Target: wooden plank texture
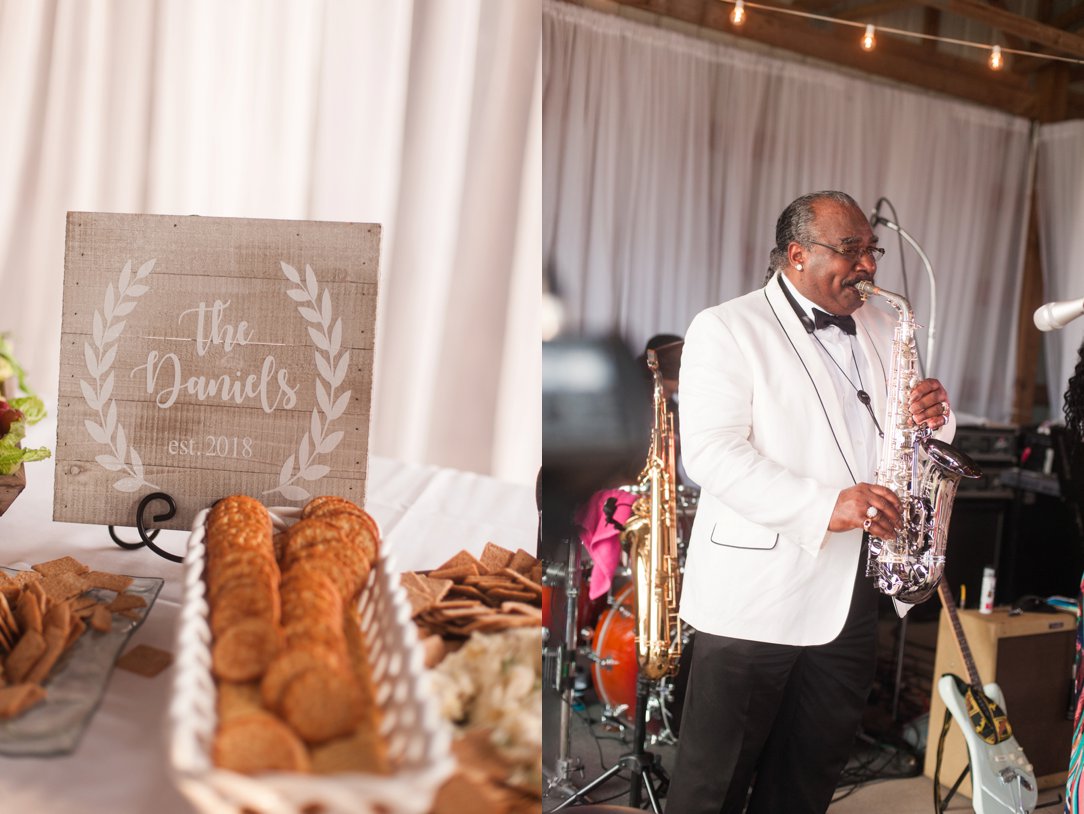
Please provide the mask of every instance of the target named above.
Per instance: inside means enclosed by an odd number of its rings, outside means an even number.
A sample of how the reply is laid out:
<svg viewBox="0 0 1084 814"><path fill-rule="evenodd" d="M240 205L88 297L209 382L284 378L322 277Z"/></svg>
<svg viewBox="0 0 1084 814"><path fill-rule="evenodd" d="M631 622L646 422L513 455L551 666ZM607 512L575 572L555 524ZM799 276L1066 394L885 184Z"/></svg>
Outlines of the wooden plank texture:
<svg viewBox="0 0 1084 814"><path fill-rule="evenodd" d="M367 461L378 274L380 226L365 224L70 212L67 224L54 504L54 520L132 526L140 498L159 490L174 496L178 511L163 527L186 528L200 509L228 494L247 493L270 505L300 505L316 494L338 494L363 503Z"/></svg>

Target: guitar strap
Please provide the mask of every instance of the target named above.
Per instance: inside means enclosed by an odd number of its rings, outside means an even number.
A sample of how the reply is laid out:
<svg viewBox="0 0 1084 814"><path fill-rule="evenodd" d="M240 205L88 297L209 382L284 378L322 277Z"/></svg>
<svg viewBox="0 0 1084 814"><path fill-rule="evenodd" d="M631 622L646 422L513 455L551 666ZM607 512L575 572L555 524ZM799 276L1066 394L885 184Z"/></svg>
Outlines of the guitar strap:
<svg viewBox="0 0 1084 814"><path fill-rule="evenodd" d="M952 675L957 689L964 698L967 706L967 711L974 730L987 744L994 745L1004 741L1012 736L1012 729L1004 712L996 703L976 687L970 685L957 676Z"/></svg>
<svg viewBox="0 0 1084 814"><path fill-rule="evenodd" d="M946 708L943 724L937 746L933 783L934 808L935 814L944 814L944 807L948 802L947 798L942 804L940 789L940 774L943 758L945 740L951 724L952 718L951 712ZM962 781L964 775L958 780L957 785ZM969 766L965 770L965 774L969 770Z"/></svg>

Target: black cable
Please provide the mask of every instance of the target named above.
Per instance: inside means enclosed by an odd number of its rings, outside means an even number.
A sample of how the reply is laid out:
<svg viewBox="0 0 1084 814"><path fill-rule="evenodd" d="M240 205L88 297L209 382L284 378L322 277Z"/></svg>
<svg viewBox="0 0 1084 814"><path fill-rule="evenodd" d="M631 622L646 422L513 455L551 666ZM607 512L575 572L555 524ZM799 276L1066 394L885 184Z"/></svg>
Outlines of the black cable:
<svg viewBox="0 0 1084 814"><path fill-rule="evenodd" d="M906 265L904 241L900 229L895 229L897 238L903 288L903 295L910 303L909 283ZM877 210L883 204L887 206L891 212L893 223L900 227L900 221L893 204L888 198L882 196L877 203ZM916 342L916 356L920 374L924 379L926 374L921 351Z"/></svg>
<svg viewBox="0 0 1084 814"><path fill-rule="evenodd" d="M598 735L594 730L594 726L603 722L600 720L593 720L587 712L586 708L581 711L570 705L570 709L585 725L588 733L594 740L598 754L599 764L602 770L600 774L604 773L613 767L607 765L603 752L601 742L604 740L610 740L625 743L624 737L607 737ZM568 702L562 697L562 701L566 703Z"/></svg>

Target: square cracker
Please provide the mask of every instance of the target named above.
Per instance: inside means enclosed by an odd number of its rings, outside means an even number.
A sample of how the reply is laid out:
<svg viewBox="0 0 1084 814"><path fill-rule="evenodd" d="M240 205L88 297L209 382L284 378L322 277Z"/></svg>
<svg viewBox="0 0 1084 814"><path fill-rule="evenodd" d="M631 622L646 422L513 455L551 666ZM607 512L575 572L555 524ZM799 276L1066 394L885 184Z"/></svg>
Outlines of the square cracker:
<svg viewBox="0 0 1084 814"><path fill-rule="evenodd" d="M488 541L479 559L482 564L492 573L496 572L509 565L514 556L514 552L505 548Z"/></svg>
<svg viewBox="0 0 1084 814"><path fill-rule="evenodd" d="M102 604L95 604L90 615L90 626L95 630L104 633L110 632L112 626L112 614L106 606Z"/></svg>
<svg viewBox="0 0 1084 814"><path fill-rule="evenodd" d="M434 572L457 570L463 569L468 571L472 568L477 569L473 573L480 574L488 573L488 569L476 558L471 554L465 550L459 552L446 562L434 569Z"/></svg>
<svg viewBox="0 0 1084 814"><path fill-rule="evenodd" d="M521 548L517 550L506 567L521 574L528 574L533 567L539 562L539 559Z"/></svg>
<svg viewBox="0 0 1084 814"><path fill-rule="evenodd" d="M147 602L140 596L133 594L121 593L107 606L109 610L118 613L129 610L145 607Z"/></svg>
<svg viewBox="0 0 1084 814"><path fill-rule="evenodd" d="M117 667L149 678L157 675L170 666L173 660L172 654L167 651L147 645L141 644L131 649L118 659Z"/></svg>
<svg viewBox="0 0 1084 814"><path fill-rule="evenodd" d="M8 680L14 683L20 683L24 680L46 649L46 641L43 635L37 631L32 629L26 631L7 658L4 666Z"/></svg>
<svg viewBox="0 0 1084 814"><path fill-rule="evenodd" d="M113 591L119 594L124 592L131 584L133 580L132 577L105 572L95 571L90 571L84 575L84 580L88 588L100 588Z"/></svg>
<svg viewBox="0 0 1084 814"><path fill-rule="evenodd" d="M0 689L0 718L10 718L20 714L27 709L45 698L47 692L37 684L27 683L21 683Z"/></svg>
<svg viewBox="0 0 1084 814"><path fill-rule="evenodd" d="M400 583L406 592L412 608L412 615L416 615L442 599L453 584L451 580L434 579L412 572L405 572L400 577Z"/></svg>
<svg viewBox="0 0 1084 814"><path fill-rule="evenodd" d="M90 570L89 567L70 556L66 556L34 565L31 568L46 577L57 574L63 574L68 573L77 574L85 574Z"/></svg>
<svg viewBox="0 0 1084 814"><path fill-rule="evenodd" d="M56 571L45 576L42 585L45 593L53 602L60 602L77 596L85 590L86 586L82 576L72 571Z"/></svg>

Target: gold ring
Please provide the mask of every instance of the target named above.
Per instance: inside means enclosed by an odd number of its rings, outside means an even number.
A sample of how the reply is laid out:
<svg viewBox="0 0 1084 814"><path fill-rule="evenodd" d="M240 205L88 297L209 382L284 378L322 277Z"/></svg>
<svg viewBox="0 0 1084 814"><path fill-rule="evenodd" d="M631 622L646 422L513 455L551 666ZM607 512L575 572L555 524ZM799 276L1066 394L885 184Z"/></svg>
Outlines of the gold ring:
<svg viewBox="0 0 1084 814"><path fill-rule="evenodd" d="M878 514L878 509L872 505L867 508L866 513L866 517L871 519L875 518Z"/></svg>
<svg viewBox="0 0 1084 814"><path fill-rule="evenodd" d="M862 525L863 529L867 532L870 530L872 523L871 519L867 518Z"/></svg>

